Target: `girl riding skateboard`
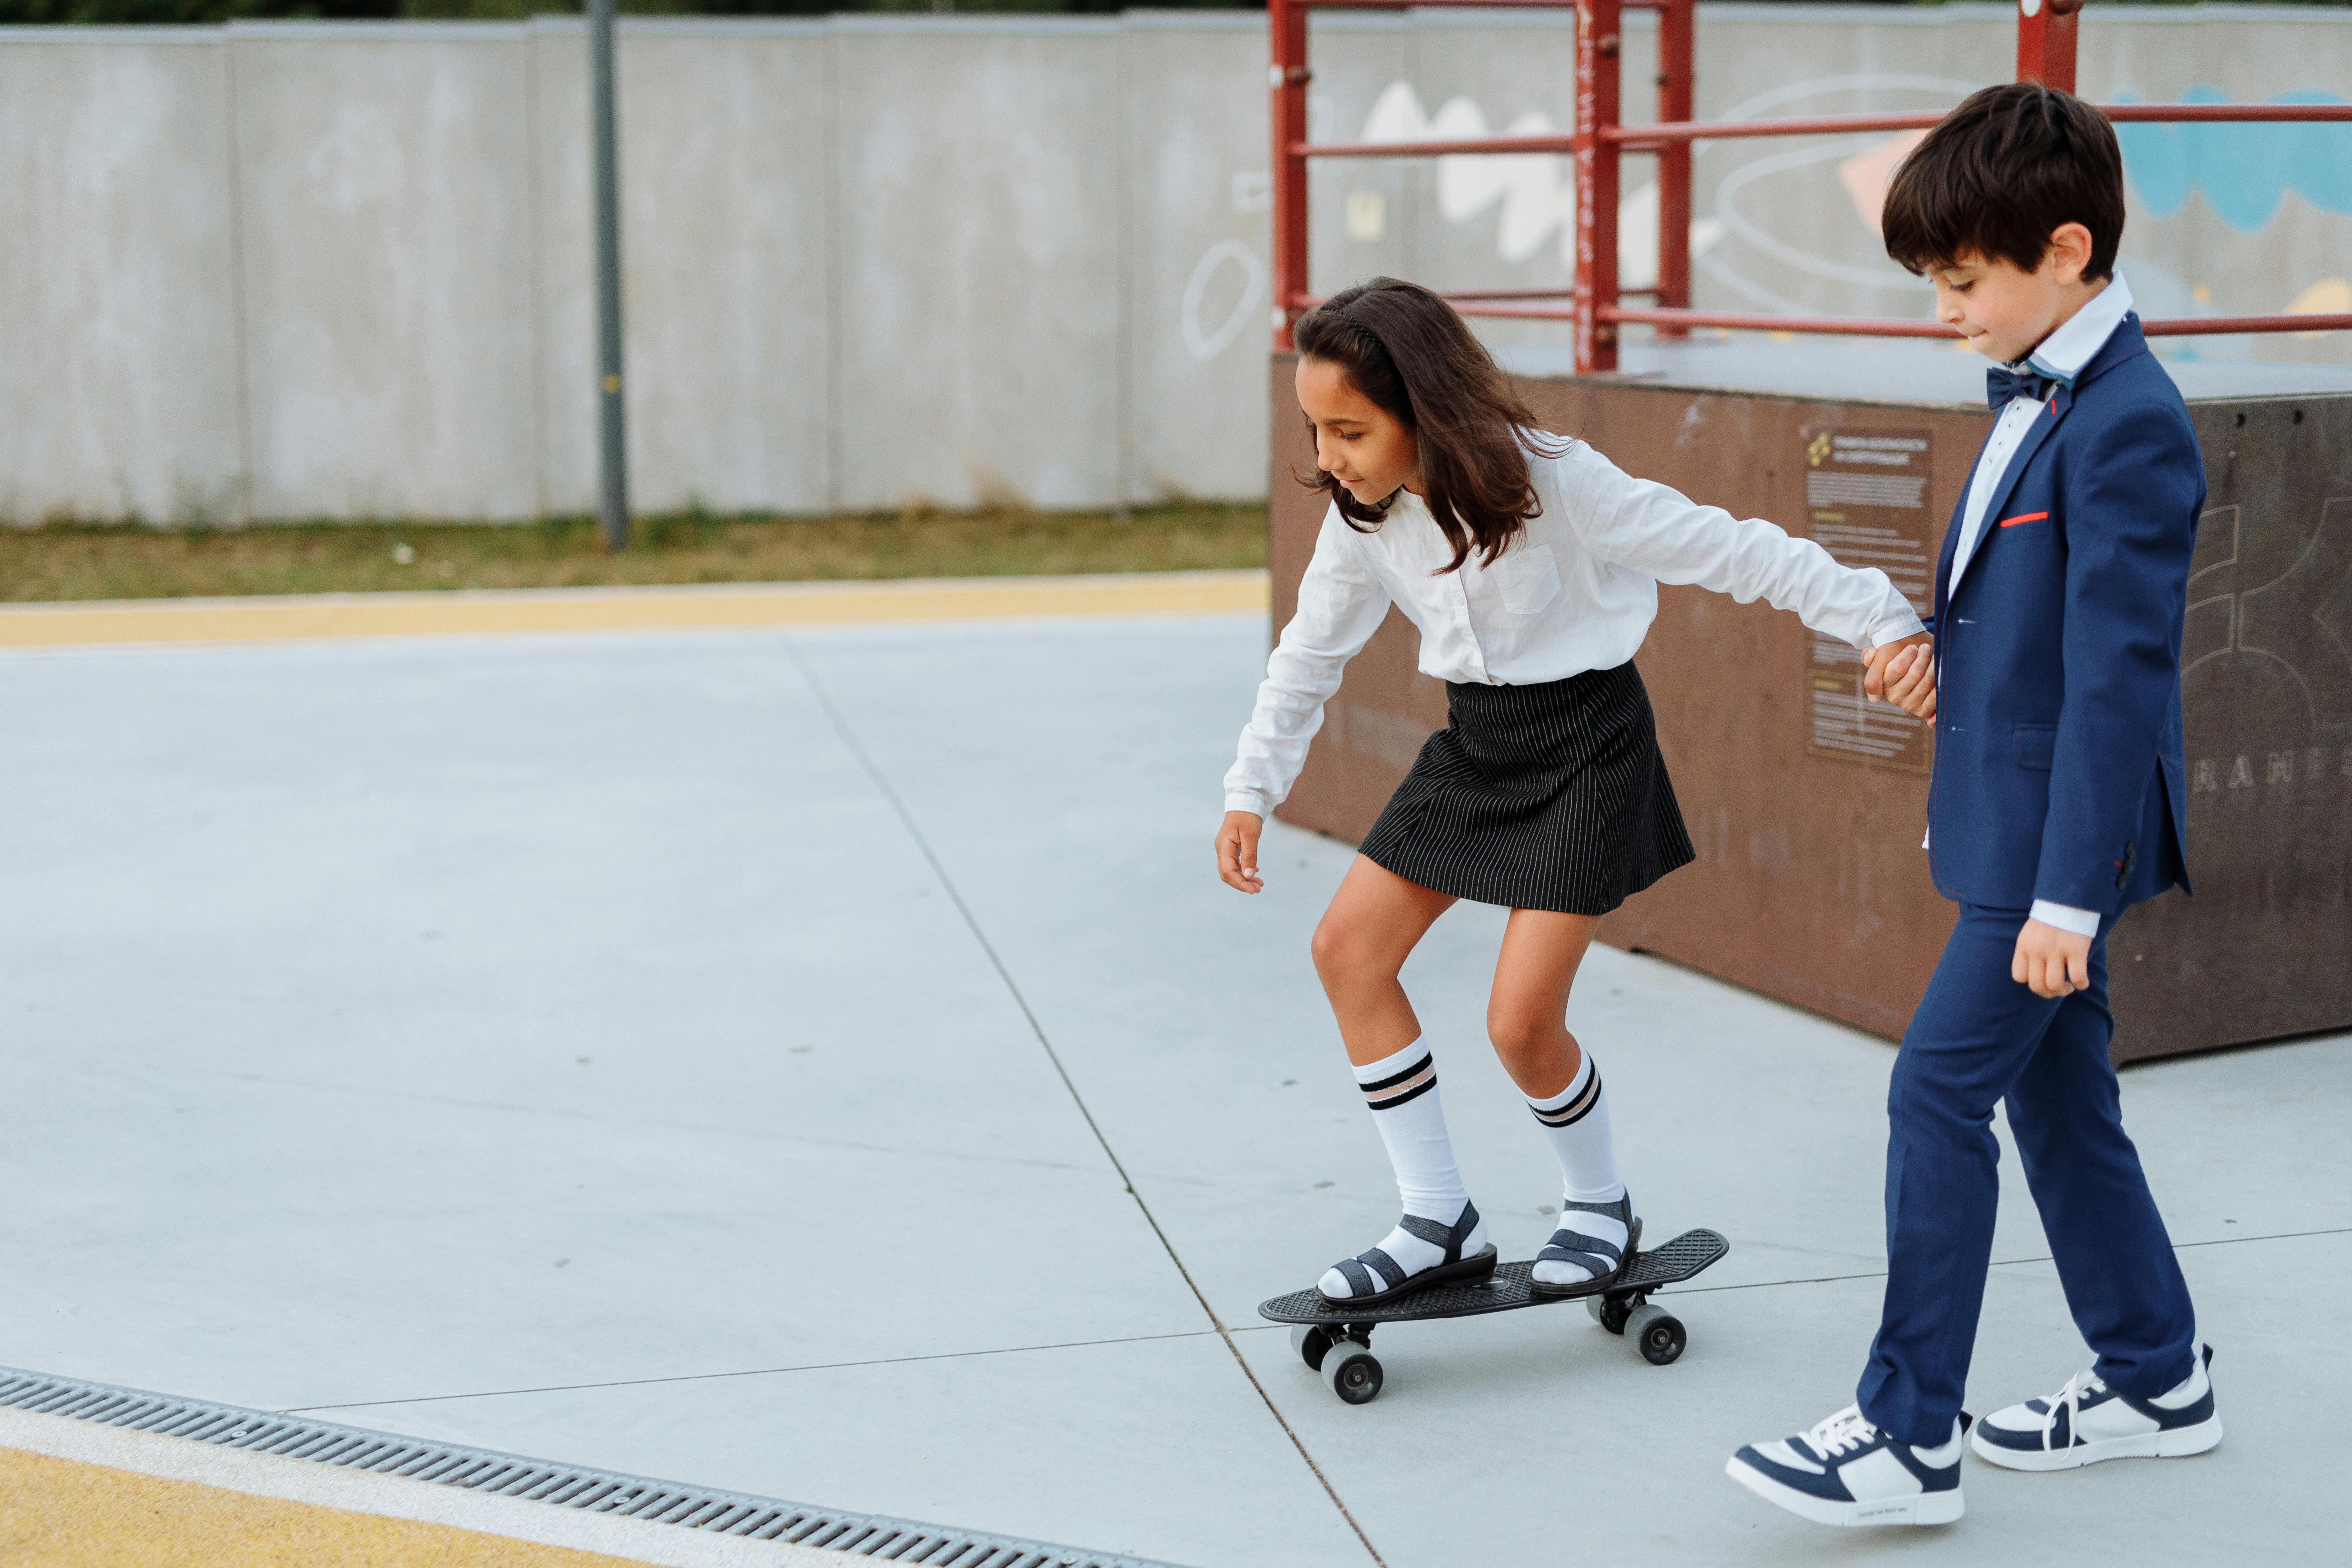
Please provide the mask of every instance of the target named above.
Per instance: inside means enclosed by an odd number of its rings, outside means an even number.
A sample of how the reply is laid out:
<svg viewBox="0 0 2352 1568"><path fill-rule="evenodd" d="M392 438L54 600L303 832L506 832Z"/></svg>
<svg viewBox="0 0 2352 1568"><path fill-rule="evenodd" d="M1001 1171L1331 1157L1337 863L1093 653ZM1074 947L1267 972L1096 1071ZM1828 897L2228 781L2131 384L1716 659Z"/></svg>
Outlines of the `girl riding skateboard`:
<svg viewBox="0 0 2352 1568"><path fill-rule="evenodd" d="M1633 658L1655 614L1657 583L1691 584L1795 612L1811 629L1854 645L1874 670L1900 645L1925 640L1919 617L1881 571L1843 568L1817 545L1624 474L1588 444L1543 434L1507 377L1450 306L1420 286L1379 278L1338 294L1297 321L1296 392L1317 446L1314 479L1331 504L1225 784L1227 810L1215 844L1223 881L1255 893L1262 819L1291 789L1344 668L1395 605L1420 628L1420 668L1448 684L1448 726L1431 736L1370 833L1313 937L1313 956L1360 1087L1395 1169L1403 1215L1387 1237L1323 1274L1317 1289L1330 1303L1374 1304L1430 1285L1492 1273L1497 1253L1457 1171L1442 1112L1434 1058L1398 973L1423 934L1458 899L1511 910L1487 1007L1486 1034L1559 1159L1564 1187L1561 1224L1533 1266L1533 1289L1559 1297L1601 1290L1621 1273L1638 1234L1636 1210L1614 1164L1608 1100L1594 1062L1564 1025L1570 989L1601 916L1693 857Z"/></svg>

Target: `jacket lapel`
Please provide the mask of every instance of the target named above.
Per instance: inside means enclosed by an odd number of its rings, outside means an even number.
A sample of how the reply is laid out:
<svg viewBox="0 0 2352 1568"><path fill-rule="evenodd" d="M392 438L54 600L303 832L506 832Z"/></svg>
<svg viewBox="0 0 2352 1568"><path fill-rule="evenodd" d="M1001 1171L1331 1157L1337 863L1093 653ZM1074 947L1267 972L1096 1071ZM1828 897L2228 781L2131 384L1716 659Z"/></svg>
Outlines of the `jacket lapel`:
<svg viewBox="0 0 2352 1568"><path fill-rule="evenodd" d="M1948 609L1948 592L1952 580L1952 566L1966 512L1967 500L1965 489L1948 523L1939 552L1933 584L1933 599L1937 626L1939 629L1947 624L1944 618Z"/></svg>
<svg viewBox="0 0 2352 1568"><path fill-rule="evenodd" d="M1968 564L1998 524L1998 520L2032 459L2070 407L2074 395L2069 388L2059 386L2037 414L1998 481L1974 539L1969 542L1969 556L1957 565L1960 581L1965 581Z"/></svg>
<svg viewBox="0 0 2352 1568"><path fill-rule="evenodd" d="M2128 312L2100 349L2075 377L2072 385L2058 385L2029 429L2000 478L1970 549L1970 560L1993 531L2031 460L2063 418L2081 389L2117 364L2147 352L2137 312ZM1958 568L1960 579L1965 580L1967 566L1963 562ZM1948 566L1942 580L1952 582Z"/></svg>

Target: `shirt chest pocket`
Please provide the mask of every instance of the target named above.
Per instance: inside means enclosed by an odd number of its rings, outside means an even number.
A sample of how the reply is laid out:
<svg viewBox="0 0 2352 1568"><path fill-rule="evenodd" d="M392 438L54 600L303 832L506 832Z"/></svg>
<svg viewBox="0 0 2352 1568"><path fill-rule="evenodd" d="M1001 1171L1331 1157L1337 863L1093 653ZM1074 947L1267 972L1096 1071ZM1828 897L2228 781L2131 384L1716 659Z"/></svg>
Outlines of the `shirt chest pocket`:
<svg viewBox="0 0 2352 1568"><path fill-rule="evenodd" d="M1496 579L1504 608L1515 616L1533 616L1547 608L1559 595L1561 584L1557 560L1549 547L1523 539L1517 542L1487 569Z"/></svg>

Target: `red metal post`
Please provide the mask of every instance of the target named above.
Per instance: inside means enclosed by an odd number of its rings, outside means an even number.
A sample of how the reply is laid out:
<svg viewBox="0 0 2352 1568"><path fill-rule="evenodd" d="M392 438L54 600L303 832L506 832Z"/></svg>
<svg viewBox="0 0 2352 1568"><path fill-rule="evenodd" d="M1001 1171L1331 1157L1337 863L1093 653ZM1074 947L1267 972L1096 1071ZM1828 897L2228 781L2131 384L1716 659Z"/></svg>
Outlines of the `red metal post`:
<svg viewBox="0 0 2352 1568"><path fill-rule="evenodd" d="M1601 310L1619 303L1618 231L1620 148L1603 138L1602 129L1617 125L1620 113L1621 0L1578 0L1575 149L1577 258L1574 349L1576 373L1582 374L1617 368L1617 327L1601 318Z"/></svg>
<svg viewBox="0 0 2352 1568"><path fill-rule="evenodd" d="M1301 0L1268 0L1272 209L1272 303L1273 347L1278 353L1293 347L1292 322L1307 289L1307 162L1296 149L1307 141L1307 89L1311 74L1307 64L1307 5Z"/></svg>
<svg viewBox="0 0 2352 1568"><path fill-rule="evenodd" d="M1664 308L1686 308L1690 302L1690 250L1692 149L1687 142L1664 148L1659 152L1660 226L1657 303ZM1666 122L1684 122L1694 116L1694 0L1664 0L1658 9L1658 120ZM1661 338L1685 338L1686 329L1673 326L1657 329Z"/></svg>
<svg viewBox="0 0 2352 1568"><path fill-rule="evenodd" d="M2069 92L2074 91L2076 70L2076 24L2081 0L2018 0L2017 79L2038 81L2046 87Z"/></svg>

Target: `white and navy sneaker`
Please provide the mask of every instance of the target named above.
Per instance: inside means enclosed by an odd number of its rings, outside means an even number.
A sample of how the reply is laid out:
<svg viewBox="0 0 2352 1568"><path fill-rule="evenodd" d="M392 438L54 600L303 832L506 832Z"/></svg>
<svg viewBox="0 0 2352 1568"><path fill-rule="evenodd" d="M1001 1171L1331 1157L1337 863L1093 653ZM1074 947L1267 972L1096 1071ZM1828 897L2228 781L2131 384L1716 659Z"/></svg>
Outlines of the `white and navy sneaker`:
<svg viewBox="0 0 2352 1568"><path fill-rule="evenodd" d="M1850 1405L1795 1437L1744 1447L1727 1463L1727 1475L1759 1496L1813 1522L1839 1526L1950 1523L1962 1518L1964 1507L1959 1480L1961 1442L1968 1417L1957 1419L1950 1440L1933 1449L1902 1444L1878 1429Z"/></svg>
<svg viewBox="0 0 2352 1568"><path fill-rule="evenodd" d="M2041 1471L2074 1468L2113 1458L2137 1457L2183 1457L2206 1452L2220 1444L2223 1434L2208 1373L2212 1350L2200 1344L2189 1376L2168 1392L2146 1401L2110 1388L2092 1372L2078 1373L2049 1399L2035 1399L2002 1409L1975 1425L1971 1444L1979 1458L2005 1468Z"/></svg>

